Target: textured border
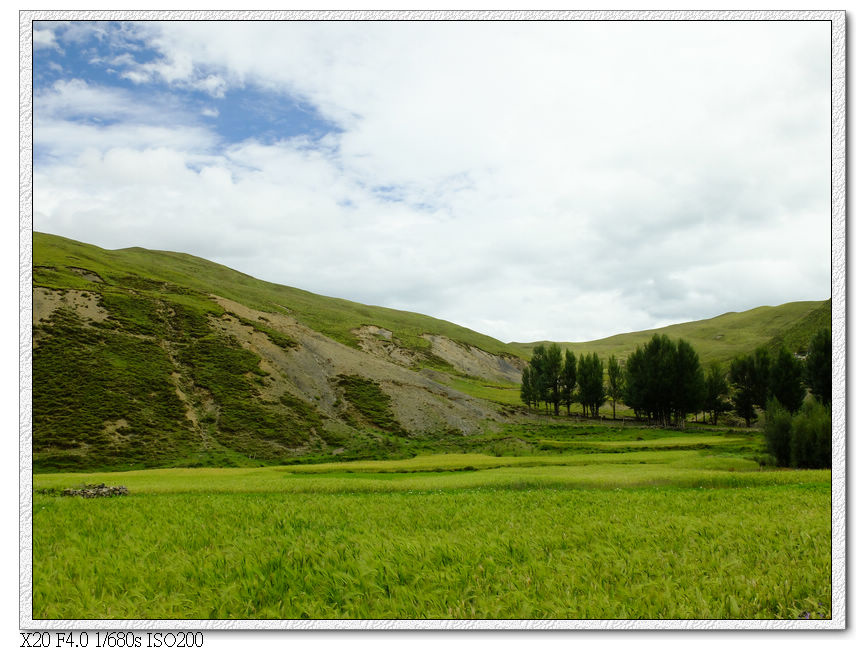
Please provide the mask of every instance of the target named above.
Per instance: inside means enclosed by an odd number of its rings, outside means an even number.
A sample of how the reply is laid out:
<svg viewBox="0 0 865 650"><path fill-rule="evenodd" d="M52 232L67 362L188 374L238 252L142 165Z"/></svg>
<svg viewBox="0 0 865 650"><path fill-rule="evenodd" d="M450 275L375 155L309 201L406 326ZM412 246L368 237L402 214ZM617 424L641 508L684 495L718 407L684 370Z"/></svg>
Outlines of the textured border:
<svg viewBox="0 0 865 650"><path fill-rule="evenodd" d="M846 470L846 75L846 16L844 11L140 11L119 10L113 11L20 11L19 16L19 289L20 293L19 344L19 624L22 629L100 629L117 630L140 629L262 630L281 629L314 630L452 630L673 629L729 630L734 629L836 630L846 628L847 547ZM461 20L531 21L536 20L620 20L649 21L668 20L829 21L831 26L832 132L831 156L832 254L832 419L833 431L832 514L832 619L824 621L690 620L315 620L33 620L32 615L32 177L32 24L34 20L339 20L346 21L419 20L428 21Z"/></svg>
<svg viewBox="0 0 865 650"><path fill-rule="evenodd" d="M21 12L19 26L19 264L19 550L19 625L25 626L32 615L32 387L32 177L32 117L33 113L32 92L32 32L30 19Z"/></svg>

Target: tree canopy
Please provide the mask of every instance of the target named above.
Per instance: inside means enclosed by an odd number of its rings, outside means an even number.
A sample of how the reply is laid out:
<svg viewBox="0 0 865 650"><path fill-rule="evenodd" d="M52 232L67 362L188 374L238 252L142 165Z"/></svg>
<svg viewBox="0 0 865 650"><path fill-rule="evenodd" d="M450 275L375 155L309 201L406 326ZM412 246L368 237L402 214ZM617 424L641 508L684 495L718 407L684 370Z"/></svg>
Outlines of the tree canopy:
<svg viewBox="0 0 865 650"><path fill-rule="evenodd" d="M814 396L824 405L829 405L831 401L831 386L832 374L831 363L832 351L830 330L825 328L816 333L809 346L804 371L804 380Z"/></svg>
<svg viewBox="0 0 865 650"><path fill-rule="evenodd" d="M636 350L628 357L625 367L625 387L623 397L625 403L633 408L638 415L643 415L664 426L672 423L674 416L682 424L687 413L698 412L702 407L705 396L705 383L698 355L691 345L682 339L675 344L665 335L654 334L651 340Z"/></svg>

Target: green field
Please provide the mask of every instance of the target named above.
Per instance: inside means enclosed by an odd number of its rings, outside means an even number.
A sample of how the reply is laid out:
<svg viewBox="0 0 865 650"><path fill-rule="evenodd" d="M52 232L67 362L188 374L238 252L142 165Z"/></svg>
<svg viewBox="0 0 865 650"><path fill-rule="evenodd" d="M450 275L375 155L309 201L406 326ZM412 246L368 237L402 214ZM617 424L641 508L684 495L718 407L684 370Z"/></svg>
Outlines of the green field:
<svg viewBox="0 0 865 650"><path fill-rule="evenodd" d="M626 436L650 438L657 448L615 453L581 450L544 455L434 454L405 459L254 468L195 468L83 474L46 474L34 476L34 618L281 618L599 618L821 618L830 617L830 471L763 470L755 460L725 450L733 435L711 435L706 449L669 449L669 441L691 443L700 435L633 429L585 432L578 436L598 445L624 446ZM95 482L127 486L130 496L101 499L58 497L56 489Z"/></svg>

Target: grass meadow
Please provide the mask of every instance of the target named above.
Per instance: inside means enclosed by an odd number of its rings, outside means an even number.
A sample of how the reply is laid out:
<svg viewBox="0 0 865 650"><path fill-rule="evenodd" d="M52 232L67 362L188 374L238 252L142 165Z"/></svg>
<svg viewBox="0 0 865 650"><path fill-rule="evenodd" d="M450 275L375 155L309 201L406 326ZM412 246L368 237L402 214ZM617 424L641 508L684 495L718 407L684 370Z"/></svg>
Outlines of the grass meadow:
<svg viewBox="0 0 865 650"><path fill-rule="evenodd" d="M597 447L521 456L468 453L433 454L404 459L245 468L176 468L112 473L35 475L33 514L33 616L37 619L290 619L451 618L606 619L785 619L830 617L830 472L763 469L755 460L730 452L730 434L684 449L669 444L670 431L633 430L655 446L631 451L616 432L580 436ZM130 496L101 499L58 497L56 489L94 482L128 486ZM707 436L672 436L676 443Z"/></svg>

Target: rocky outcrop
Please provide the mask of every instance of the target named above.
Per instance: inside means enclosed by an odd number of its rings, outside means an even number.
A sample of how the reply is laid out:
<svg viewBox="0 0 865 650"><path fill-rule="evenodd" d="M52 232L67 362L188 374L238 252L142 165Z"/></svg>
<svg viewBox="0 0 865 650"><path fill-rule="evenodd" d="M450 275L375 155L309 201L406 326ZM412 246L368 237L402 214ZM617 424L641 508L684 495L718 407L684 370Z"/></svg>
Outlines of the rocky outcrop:
<svg viewBox="0 0 865 650"><path fill-rule="evenodd" d="M526 362L514 356L505 356L495 355L475 347L456 342L442 335L423 334L423 338L431 342L431 352L449 363L458 370L468 375L499 382L520 383L522 378L522 370L526 366Z"/></svg>

